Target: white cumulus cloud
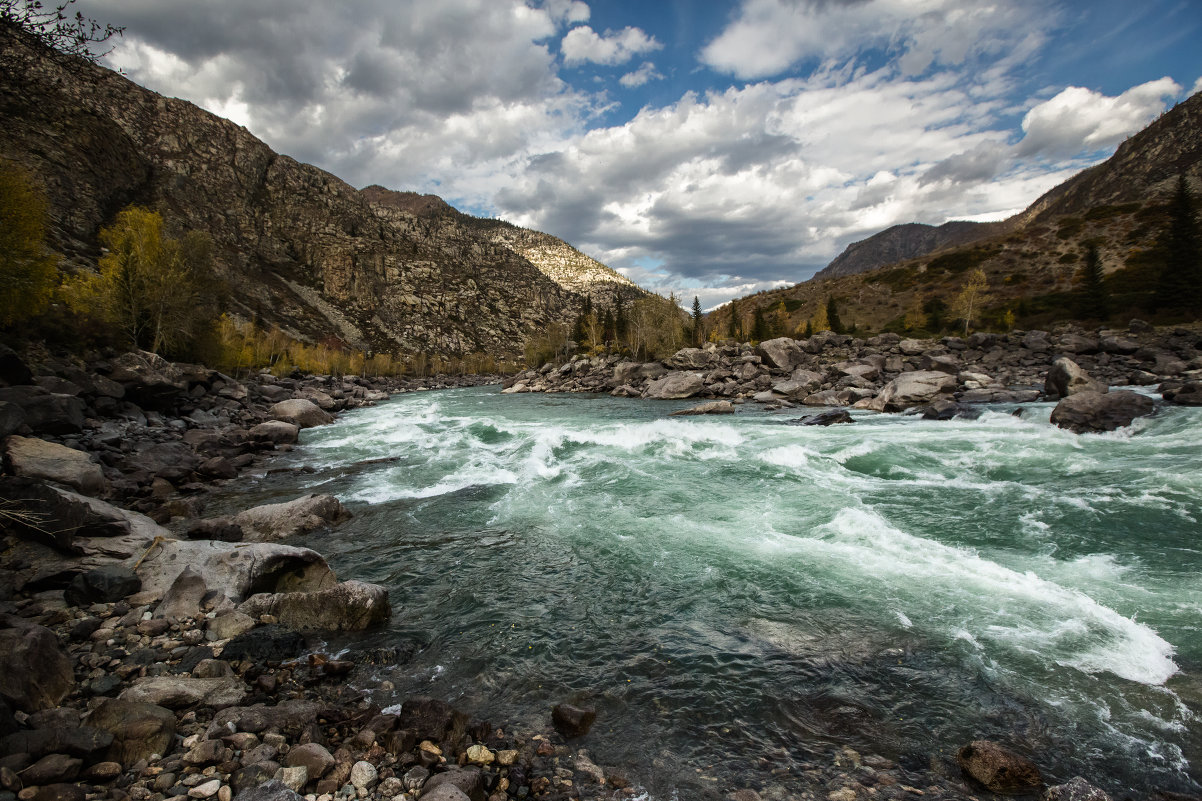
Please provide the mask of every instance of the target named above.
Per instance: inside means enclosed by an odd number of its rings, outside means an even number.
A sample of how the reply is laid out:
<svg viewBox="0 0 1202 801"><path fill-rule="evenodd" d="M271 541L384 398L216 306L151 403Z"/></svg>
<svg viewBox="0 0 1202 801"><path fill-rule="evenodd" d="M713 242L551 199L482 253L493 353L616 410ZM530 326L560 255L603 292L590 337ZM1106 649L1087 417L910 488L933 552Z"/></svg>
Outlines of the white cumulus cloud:
<svg viewBox="0 0 1202 801"><path fill-rule="evenodd" d="M662 48L662 44L637 27L627 27L618 32L606 31L604 35L597 34L591 27L584 25L570 29L561 42L561 49L566 64L573 65L588 62L606 65L624 64L636 56Z"/></svg>
<svg viewBox="0 0 1202 801"><path fill-rule="evenodd" d="M660 80L665 77L656 70L653 62L645 62L636 70L625 74L619 79L619 83L624 87L629 88L636 88L645 84L653 80Z"/></svg>
<svg viewBox="0 0 1202 801"><path fill-rule="evenodd" d="M1082 87L1071 86L1029 110L1022 121L1024 136L1016 149L1019 156L1069 157L1081 153L1112 148L1128 136L1140 130L1166 109L1171 101L1181 93L1182 87L1170 78L1166 77L1133 87L1114 98Z"/></svg>

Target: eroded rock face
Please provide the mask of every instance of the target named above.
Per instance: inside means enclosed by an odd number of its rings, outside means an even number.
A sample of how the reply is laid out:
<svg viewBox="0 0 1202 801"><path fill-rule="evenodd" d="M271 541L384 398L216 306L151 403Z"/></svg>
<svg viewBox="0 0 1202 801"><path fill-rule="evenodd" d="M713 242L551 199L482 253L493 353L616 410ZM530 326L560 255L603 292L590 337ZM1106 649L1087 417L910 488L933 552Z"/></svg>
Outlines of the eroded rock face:
<svg viewBox="0 0 1202 801"><path fill-rule="evenodd" d="M1131 391L1123 391L1108 393L1086 391L1075 394L1060 401L1051 414L1050 422L1060 427L1079 433L1112 431L1130 425L1136 418L1150 414L1155 410L1155 403L1151 398Z"/></svg>

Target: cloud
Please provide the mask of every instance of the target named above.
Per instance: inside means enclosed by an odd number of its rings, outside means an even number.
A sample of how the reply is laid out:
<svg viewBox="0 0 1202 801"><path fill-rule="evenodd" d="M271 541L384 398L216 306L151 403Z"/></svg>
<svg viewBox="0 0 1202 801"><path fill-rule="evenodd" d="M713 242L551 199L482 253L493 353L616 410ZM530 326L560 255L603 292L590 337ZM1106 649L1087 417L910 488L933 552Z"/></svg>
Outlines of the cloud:
<svg viewBox="0 0 1202 801"><path fill-rule="evenodd" d="M556 22L571 23L587 22L591 13L587 4L578 0L544 0L542 7Z"/></svg>
<svg viewBox="0 0 1202 801"><path fill-rule="evenodd" d="M746 80L781 75L802 62L843 61L874 50L889 56L904 75L920 75L933 66L956 66L981 57L992 57L1017 50L1026 53L1043 40L1042 32L1054 23L1056 13L1045 4L1029 1L970 5L958 0L742 0L735 18L700 53L700 61L710 67Z"/></svg>
<svg viewBox="0 0 1202 801"><path fill-rule="evenodd" d="M1202 76L1200 76L1195 82L1193 86L1190 91L1190 96L1199 92L1202 92Z"/></svg>
<svg viewBox="0 0 1202 801"><path fill-rule="evenodd" d="M625 74L619 79L619 83L626 88L636 88L645 84L653 80L660 80L665 77L655 69L654 63L650 62L644 62L638 69L632 72Z"/></svg>
<svg viewBox="0 0 1202 801"><path fill-rule="evenodd" d="M570 66L588 62L606 65L617 65L626 63L637 55L661 49L663 45L640 29L635 27L627 27L617 32L608 31L603 35L599 35L590 27L586 25L573 28L564 36L560 46L566 64Z"/></svg>
<svg viewBox="0 0 1202 801"><path fill-rule="evenodd" d="M1085 152L1095 152L1112 148L1127 137L1143 128L1167 108L1170 101L1181 94L1183 88L1170 78L1166 77L1133 87L1114 98L1085 88L1070 86L1048 100L1030 109L1022 120L1023 138L1016 150L1019 156L1040 156L1052 158L1066 158Z"/></svg>

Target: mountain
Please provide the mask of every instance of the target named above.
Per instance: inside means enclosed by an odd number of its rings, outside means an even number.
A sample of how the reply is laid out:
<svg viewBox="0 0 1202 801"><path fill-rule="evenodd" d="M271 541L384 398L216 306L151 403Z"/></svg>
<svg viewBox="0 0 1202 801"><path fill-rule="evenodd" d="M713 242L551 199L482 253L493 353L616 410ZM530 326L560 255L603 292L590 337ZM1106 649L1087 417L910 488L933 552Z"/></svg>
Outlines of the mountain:
<svg viewBox="0 0 1202 801"><path fill-rule="evenodd" d="M812 277L818 280L862 273L891 263L922 256L944 247L962 244L986 237L998 231L1000 224L951 221L937 227L920 223L909 223L892 226L866 239L852 243L826 267Z"/></svg>
<svg viewBox="0 0 1202 801"><path fill-rule="evenodd" d="M979 268L987 274L990 298L983 322L991 327L1043 325L1074 316L1080 268L1089 244L1097 248L1118 313L1145 313L1160 270L1158 240L1168 223L1166 204L1182 174L1196 194L1202 193L1202 92L1182 102L1119 146L1111 158L1074 176L1043 195L1022 212L1002 222L982 225L952 222L938 228L914 225L896 226L848 247L830 266L806 282L738 300L741 315L748 319L758 307L778 319L777 329L791 332L804 327L828 298L836 298L842 321L868 331L905 330L906 321L922 317L919 307L948 307L959 292L968 270ZM724 332L729 324L729 307L722 307L709 315L709 326Z"/></svg>
<svg viewBox="0 0 1202 801"><path fill-rule="evenodd" d="M520 354L526 339L556 323L570 324L582 308L584 295L597 298L644 294L640 288L552 236L462 214L435 196L393 192L375 186L359 191L330 173L276 153L242 127L182 100L164 97L102 67L50 57L10 31L0 32L3 63L21 65L0 75L0 156L24 166L43 187L50 207L50 244L78 268L91 267L99 254L97 234L124 207L134 202L161 211L170 228L208 232L213 241L217 271L230 285L231 311L311 342L336 338L361 349L449 355L483 352L496 356Z"/></svg>

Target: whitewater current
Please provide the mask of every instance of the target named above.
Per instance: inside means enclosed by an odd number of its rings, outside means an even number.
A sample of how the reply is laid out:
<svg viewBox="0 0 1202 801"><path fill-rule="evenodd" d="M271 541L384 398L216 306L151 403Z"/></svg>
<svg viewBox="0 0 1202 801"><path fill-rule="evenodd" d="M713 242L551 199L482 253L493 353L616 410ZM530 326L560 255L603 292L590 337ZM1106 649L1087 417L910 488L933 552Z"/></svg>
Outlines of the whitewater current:
<svg viewBox="0 0 1202 801"><path fill-rule="evenodd" d="M793 772L846 744L917 768L947 761L970 739L993 738L1033 757L1051 781L1081 774L1112 791L1197 790L1202 762L1202 409L1170 407L1113 434L1079 436L1049 425L1049 404L988 407L977 421L929 422L913 416L855 413L855 424L821 428L788 424L802 412L744 407L729 417L672 418L667 413L690 404L588 396L502 395L493 387L407 394L309 431L283 463L308 469L264 475L238 503L278 500L309 491L335 494L355 515L344 526L300 540L327 555L339 574L387 585L395 611L390 626L367 637L370 644L402 646L408 660L377 675L393 683L397 699L416 692L443 698L479 716L542 728L550 705L569 699L598 707L598 723L584 742L599 763L628 765L656 797L718 798L735 788L787 784Z"/></svg>

